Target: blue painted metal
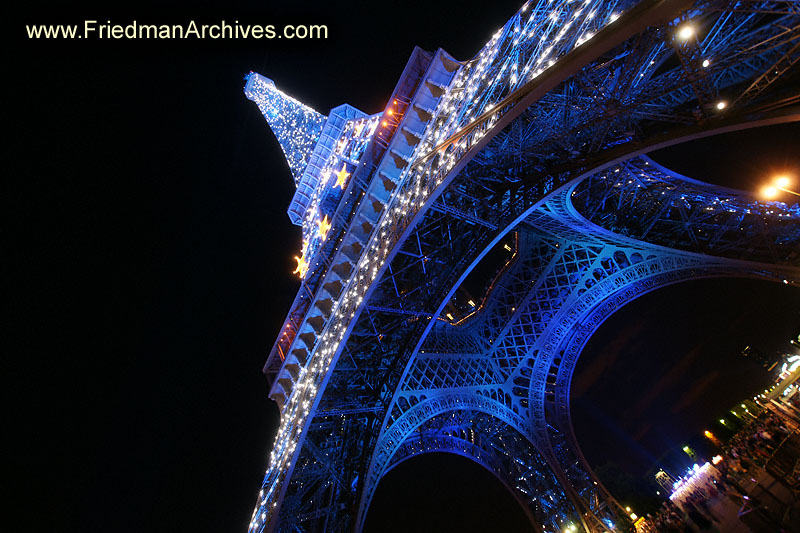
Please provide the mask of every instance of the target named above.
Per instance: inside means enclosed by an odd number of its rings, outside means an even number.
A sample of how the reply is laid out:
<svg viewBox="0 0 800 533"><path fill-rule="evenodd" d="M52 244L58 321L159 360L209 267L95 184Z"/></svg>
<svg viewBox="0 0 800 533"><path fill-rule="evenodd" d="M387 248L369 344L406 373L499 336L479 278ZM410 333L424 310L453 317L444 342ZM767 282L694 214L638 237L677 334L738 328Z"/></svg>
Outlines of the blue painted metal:
<svg viewBox="0 0 800 533"><path fill-rule="evenodd" d="M458 62L444 52L415 50L383 114L367 116L346 106L320 130L325 138L312 148L290 216L302 221L311 267L265 368L283 416L250 530L359 530L381 476L405 458L434 449L466 455L496 474L528 511L534 527L555 532L569 522L586 531L612 531L623 515L583 459L569 420L569 387L576 360L589 336L610 314L641 294L668 284L707 276L747 276L793 284L800 282L797 206L760 203L745 193L723 189L678 176L635 154L676 140L737 127L800 119L790 80L800 31L800 9L788 2L542 0L527 3L470 62ZM475 306L459 301L462 282L509 232L516 234L516 252ZM342 166L351 174L345 189L330 195L325 171ZM314 225L323 213L331 218L336 237L314 244ZM368 138L352 134L358 121L381 121ZM689 40L676 39L676 28L689 22L699 30Z"/></svg>
<svg viewBox="0 0 800 533"><path fill-rule="evenodd" d="M317 142L326 117L277 89L272 80L255 73L251 73L246 76L245 95L257 104L278 140L285 155L296 184L300 181L300 177Z"/></svg>

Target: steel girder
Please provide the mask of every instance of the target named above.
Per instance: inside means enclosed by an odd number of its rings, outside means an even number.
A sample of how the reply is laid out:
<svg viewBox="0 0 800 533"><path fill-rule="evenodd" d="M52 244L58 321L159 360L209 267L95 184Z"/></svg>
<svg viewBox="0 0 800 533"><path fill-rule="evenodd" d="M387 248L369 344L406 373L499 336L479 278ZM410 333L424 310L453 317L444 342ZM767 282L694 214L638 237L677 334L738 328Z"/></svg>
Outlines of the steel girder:
<svg viewBox="0 0 800 533"><path fill-rule="evenodd" d="M795 266L768 265L676 250L616 235L583 219L570 203L574 187L558 193L516 228L522 234L520 256L492 293L488 305L467 325L456 327L442 324L434 327L408 365L402 385L398 388L383 439L376 445L371 475L376 478L405 434L415 431L413 425L403 425L406 413L422 409L426 402L437 401L440 395L460 394L462 399L476 394L496 403L509 425L530 436L532 443L561 470L584 504L582 511L596 507L597 491L602 490L589 473L575 442L568 416L569 385L577 356L588 337L609 314L645 292L687 279L714 276L749 276L796 283L800 270ZM453 349L441 350L450 335L474 336L490 343L483 352L459 353ZM683 194L701 188L697 182L684 182ZM521 429L517 415L527 421ZM720 193L707 185L707 193ZM662 170L651 167L657 176Z"/></svg>
<svg viewBox="0 0 800 533"><path fill-rule="evenodd" d="M410 458L426 453L437 452L453 453L473 460L494 474L514 496L525 511L534 531L541 531L541 523L552 529L562 529L570 523L578 521L574 510L555 477L540 454L530 443L528 438L511 427L504 421L482 411L469 408L470 402L465 397L458 408L429 418L404 440L393 456L387 471Z"/></svg>
<svg viewBox="0 0 800 533"><path fill-rule="evenodd" d="M510 335L518 344L499 345L509 334L513 318L522 316L516 305L496 304L505 311L481 323L495 333L487 343L494 351L474 351L487 344L486 334L459 334L439 344L473 346L464 364L481 365L482 387L507 375L500 387L477 395L476 385L465 387L461 399L481 402L485 410L525 435L547 464L587 530L608 528L606 498L583 463L569 424L563 386L570 365L558 365L552 352L572 338L574 348L582 346L591 331L574 329L562 320L582 307L565 307L563 299L572 289L604 296L603 290L569 285L570 276L600 262L591 272L597 286L652 287L698 275L775 275L776 266L711 267L722 259L669 250L608 234L590 246L580 236L595 226L574 215L565 224L557 203L539 209L542 199L564 184L658 140L748 121L759 108L778 109L787 102L784 80L792 74L788 69L726 115L707 114L703 101L691 102L691 76L683 76L697 51L685 49L680 67L669 66L671 26L645 27L673 10L670 2L643 2L628 13L644 14L638 24L602 29L571 51L566 44L548 67L525 78L519 71L547 50L526 53L539 45L525 35L546 35L536 21L547 15L542 1L531 12L532 27L518 14L476 59L457 73L415 153L419 154L381 212L342 290L329 322L321 325L305 367L297 371L295 392L287 405L251 529L359 529L376 485L392 458L389 436L403 416L415 408L402 388L431 333L445 326L434 325L455 288L490 246L514 227L541 245L559 248L543 267L556 277L528 280L547 289L549 307L561 300L558 314L546 308L547 326L536 322L547 339L542 357L524 355L531 338ZM798 38L796 9L781 2L698 2L689 14L716 20L712 50L745 50L735 61L714 61L713 89L745 92L774 64L784 64ZM612 310L627 301L621 293L582 304ZM620 250L631 265L612 275L603 270ZM634 264L638 247L660 252ZM538 303L538 297L510 288L507 293ZM528 380L527 407L514 389L524 389ZM468 375L474 367L461 367L460 376ZM775 16L785 17L777 28Z"/></svg>
<svg viewBox="0 0 800 533"><path fill-rule="evenodd" d="M591 475L572 434L568 406L570 376L583 344L607 315L646 291L683 280L707 276L751 276L775 279L796 279L796 268L737 261L694 252L685 252L623 237L585 220L570 202L587 184L600 183L601 177L595 176L555 196L515 227L520 234L519 255L514 264L493 289L482 312L467 325L457 329L439 320L408 364L403 383L397 388L384 434L388 436L408 411L442 401L440 394L457 394L444 406L426 412L431 417L469 404L469 398L484 397L482 406L527 438L573 490L585 519L595 518L595 528L609 519L600 503L608 499ZM329 439L331 434L359 435L350 446L363 447L379 429L377 414L382 411L379 384L363 389L365 382L351 376L356 367L343 361L329 384L330 404L320 404L318 433L327 440L326 450L336 450L335 467L319 470L322 453L312 454L300 461L299 479L307 486L310 475L302 469L307 463L318 476L328 471L353 472L347 483L357 485L365 457L348 455L342 441ZM375 376L388 370L408 339L421 335L420 328L430 321L418 316L408 317L389 334L376 333L376 313L368 312L359 320L371 327L373 338L384 336L379 342L361 346L361 365L373 360L368 372ZM398 446L418 429L407 425L404 432L376 443L372 461L382 453L388 465L395 453L380 446ZM663 199L665 206L682 195L700 195L702 184L671 177L675 193ZM628 162L628 168L649 169L653 176L638 176L643 184L663 184L663 170L644 159ZM362 412L332 411L341 397L362 406ZM288 520L293 516L330 519L330 513L296 512L286 506ZM710 205L727 192L705 185ZM375 346L384 348L388 360L376 367ZM350 515L352 508L340 505L324 508ZM782 240L792 236L792 225L785 225ZM607 202L625 213L628 206L619 202ZM349 390L335 390L336 383L349 385ZM387 344L389 338L402 339L393 346ZM360 390L366 399L358 399L352 392ZM368 498L371 494L369 483L362 489ZM339 424L324 423L337 416ZM785 213L773 213L776 222ZM307 493L297 491L298 499Z"/></svg>

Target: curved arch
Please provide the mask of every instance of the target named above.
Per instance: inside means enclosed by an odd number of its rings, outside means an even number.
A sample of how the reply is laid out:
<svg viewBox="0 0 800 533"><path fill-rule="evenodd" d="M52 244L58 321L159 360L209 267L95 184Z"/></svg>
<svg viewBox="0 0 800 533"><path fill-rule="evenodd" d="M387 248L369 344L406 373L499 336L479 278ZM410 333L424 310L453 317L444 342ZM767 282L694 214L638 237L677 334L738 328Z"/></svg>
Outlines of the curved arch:
<svg viewBox="0 0 800 533"><path fill-rule="evenodd" d="M383 431L375 446L360 497L358 523L362 524L365 517L365 511L369 504L380 479L384 474L392 458L411 432L429 420L443 413L468 409L484 413L503 421L507 425L528 438L524 430L525 426L523 419L505 406L490 398L473 394L445 393L425 400L413 406L402 414L394 423Z"/></svg>
<svg viewBox="0 0 800 533"><path fill-rule="evenodd" d="M756 279L780 284L780 280L763 273L757 272L748 273L743 271L721 267L716 269L710 269L700 274L695 273L689 276L682 276L649 286L643 290L625 295L623 303L604 301L588 312L591 328L588 332L578 331L559 346L558 350L566 355L564 359L569 363L559 368L558 407L564 406L555 413L557 417L553 422L563 433L568 441L572 452L585 470L599 486L609 501L616 501L594 473L593 469L585 457L574 430L570 405L570 393L575 369L582 353L592 336L610 317L635 300L652 292L669 286L702 279L736 278Z"/></svg>
<svg viewBox="0 0 800 533"><path fill-rule="evenodd" d="M750 263L761 262L776 265L800 266L797 250L800 244L800 211L781 203L762 203L750 192L720 187L682 176L641 155L605 172L599 172L578 183L573 183L557 195L557 214L594 232L603 232L622 240L728 259L743 259Z"/></svg>
<svg viewBox="0 0 800 533"><path fill-rule="evenodd" d="M432 316L440 316L458 288L489 252L496 245L510 232L521 224L537 210L557 196L571 190L588 177L607 169L615 165L652 151L702 138L735 131L740 131L784 123L800 122L800 105L772 113L762 114L755 117L738 117L709 125L672 132L665 138L660 138L644 145L630 146L623 145L624 150L615 147L614 153L608 153L604 159L596 162L576 176L571 177L505 223L481 249L451 285L450 290L445 294L436 310L432 312ZM585 225L594 227L610 236L625 238L608 231L583 218L581 214L573 208L574 216L582 220ZM418 351L435 323L431 322L422 334L414 352Z"/></svg>
<svg viewBox="0 0 800 533"><path fill-rule="evenodd" d="M606 276L603 272L592 281L593 285L584 289L566 307L559 309L549 322L547 331L537 343L538 351L534 371L540 379L531 379L528 396L529 412L533 422L533 441L544 447L541 451L552 460L557 459L552 440L553 432L547 430L549 420L545 418L545 378L548 369L567 339L575 339L574 324L583 324L583 343L588 337L592 321L587 319L591 313L605 302L605 308L609 310L623 305L639 295L664 285L691 278L719 276L738 276L769 277L784 269L770 265L761 265L743 261L734 261L691 252L678 251L620 236L602 228L581 217L568 201L571 187L562 187L542 203L525 222L532 225L543 224L550 233L562 233L569 238L574 238L585 230L594 237L596 245L643 256L638 264ZM557 394L555 403L560 404L562 412L568 412L568 397L564 374L570 374L577 356L567 351L560 361L559 377L552 387ZM418 341L416 353L430 332L430 325ZM620 297L620 290L628 286L625 297ZM567 437L574 443L574 436L569 429ZM576 454L580 459L583 455L578 448ZM575 179L573 185L581 180Z"/></svg>
<svg viewBox="0 0 800 533"><path fill-rule="evenodd" d="M538 528L552 518L554 527L559 525L552 516L559 516L558 520L568 519L577 520L579 516L569 502L553 471L528 437L501 418L489 413L462 405L453 410L444 410L427 418L405 437L402 443L395 447L378 480L397 465L414 456L439 451L457 454L468 458L481 465L497 477L522 506L532 525ZM372 492L369 501L364 501L364 518L371 501Z"/></svg>
<svg viewBox="0 0 800 533"><path fill-rule="evenodd" d="M654 278L652 283L640 287L632 286L622 294L609 296L581 315L584 320L578 320L586 326L573 330L545 354L540 352L542 356L552 360L558 354L561 360L556 381L553 419L545 417L544 423L559 430L558 436L566 440L568 446L562 447L559 461L563 469L568 472L565 463L572 463L571 453L609 501L615 501L613 497L594 473L583 453L573 428L570 405L570 392L575 369L583 349L595 331L614 313L640 297L653 291L668 286L693 280L725 277L762 279L776 282L776 280L765 275L754 273L752 275L720 265L715 268L707 268L703 270L690 269L674 271ZM556 434L551 430L545 434L551 441ZM577 485L582 481L580 477L570 480Z"/></svg>
<svg viewBox="0 0 800 533"><path fill-rule="evenodd" d="M603 52L639 33L663 14L679 11L677 6L684 1L665 0L657 3L640 2L631 10L626 10L622 21L596 33L592 41L569 52L532 84L528 83L522 93L513 91L514 101L510 103L505 99L491 102L505 105L476 124L457 144L452 144L439 153L451 156L447 162L437 154L438 166L431 161L426 178L424 165L412 165L411 170L392 185L399 185L380 216L380 227L370 225L363 246L356 253L345 294L339 301L335 315L327 321L317 318L318 338L309 331L308 347L311 351L307 377L290 400L284 419L279 431L274 452L278 454L279 460L272 461L264 484L267 494L256 510L264 509L269 512L282 501L287 485L283 480L291 478L293 469L326 387L360 315L373 295L380 291L374 291L389 268L389 263L399 256L400 248L423 222L427 214L433 211L434 203L446 188L461 185L455 178L471 158L488 145L490 139L531 103L590 63ZM498 236L489 231L481 234L476 249L504 233L503 226L513 227L540 205L548 193L573 179L581 179L576 174L586 169L613 164L615 157L624 158L633 151L641 149L641 145L632 144L596 153L591 161L576 161L567 155L564 160L568 168L551 180L539 177L540 184L533 185L527 198L514 208L520 210L491 215L489 225L500 228ZM373 409L375 427L384 428L392 413L386 406L394 402L393 391L397 382L393 367L396 362L401 374L429 331L431 321L428 315L429 322L425 327L420 326L421 320L410 329L408 346L403 345L390 370L379 381L383 389L370 397L370 405L358 405L355 409ZM462 268L476 261L473 249L465 247L470 253L458 258L458 264L440 268L432 277L439 275L444 281L434 287L428 300L422 302L433 307L439 304L435 301L447 292L434 316L438 316L450 296L460 282L452 283ZM275 518L270 518L269 526L264 524L255 512L252 529L275 527ZM632 55L646 65L649 58L643 49ZM654 129L650 129L651 149L657 147L660 136L651 136ZM733 123L750 118L737 115L727 122ZM664 109L678 109L681 95L673 95L678 103ZM761 70L746 73L745 81L758 75ZM368 447L375 443L370 435L361 446ZM665 27L659 23L648 33L653 34ZM357 498L356 488L344 498ZM422 310L423 315L431 314L426 304ZM387 237L380 235L385 223ZM676 137L671 126L669 136ZM422 266L422 280L427 275ZM406 211L408 201L413 207ZM726 122L711 122L717 126ZM300 388L309 392L298 393ZM646 16L637 17L643 11ZM416 307L411 312L420 312Z"/></svg>
<svg viewBox="0 0 800 533"><path fill-rule="evenodd" d="M512 219L504 222L503 226L485 243L481 243L481 248L451 284L432 316L439 316L458 287L492 247L556 193L564 188L614 164L640 154L693 139L725 132L800 120L800 107L777 112L746 116L736 116L694 127L670 131L666 136L655 136L645 144L621 145L602 153L577 176L569 175L567 179ZM434 202L450 184L456 182L456 178L468 161L488 145L491 136L481 133L475 144L471 144L462 157L440 177L424 202L425 206L412 213L412 219L403 221L398 228L399 236L393 248L388 251L387 259L378 270L377 281L383 275L387 266L400 247L422 223ZM404 381L414 355L418 352L434 324L431 319L417 338L414 347L409 350L411 355L399 377L399 382ZM395 396L386 412L382 426L381 439L392 415L392 408L396 400ZM378 281L365 291L363 309ZM505 125L502 121L492 125L491 131L495 132ZM581 167L580 161L576 166Z"/></svg>
<svg viewBox="0 0 800 533"><path fill-rule="evenodd" d="M614 234L588 221L577 212L569 201L575 185L560 190L543 206L549 216L546 222L550 231L560 225L570 230L579 229L588 233L607 237L617 245L603 252L610 259L620 253L627 264L601 279L585 290L576 285L572 297L553 318L549 333L537 343L538 351L534 373L539 379L531 379L529 394L532 416L541 436L555 449L557 439L567 438L568 447L562 444L559 461L564 471L569 471L565 465L574 463L570 453L574 454L608 499L613 500L601 485L585 460L575 437L569 414L569 393L572 376L580 352L591 335L610 314L642 295L655 289L685 280L712 277L747 277L786 282L787 277L794 281L800 281L800 269L714 257L692 252L678 251ZM558 367L555 382L549 383L545 378L554 364ZM627 260L635 253L639 253L640 261L634 264ZM546 395L550 389L552 408L547 408ZM558 428L560 433L546 428Z"/></svg>

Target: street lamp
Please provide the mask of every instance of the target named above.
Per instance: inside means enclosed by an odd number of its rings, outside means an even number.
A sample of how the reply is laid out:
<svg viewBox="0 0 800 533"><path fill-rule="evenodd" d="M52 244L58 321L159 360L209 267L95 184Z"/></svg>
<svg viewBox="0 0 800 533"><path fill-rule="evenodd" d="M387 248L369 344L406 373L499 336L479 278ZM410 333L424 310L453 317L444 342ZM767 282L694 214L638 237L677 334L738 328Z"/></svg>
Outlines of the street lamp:
<svg viewBox="0 0 800 533"><path fill-rule="evenodd" d="M772 184L767 186L762 189L762 194L767 198L773 198L778 195L778 192L781 191L795 195L800 197L800 193L786 188L792 183L788 176L779 176L774 179Z"/></svg>
<svg viewBox="0 0 800 533"><path fill-rule="evenodd" d="M695 32L694 28L691 24L687 23L678 29L677 35L680 40L686 41L692 37Z"/></svg>

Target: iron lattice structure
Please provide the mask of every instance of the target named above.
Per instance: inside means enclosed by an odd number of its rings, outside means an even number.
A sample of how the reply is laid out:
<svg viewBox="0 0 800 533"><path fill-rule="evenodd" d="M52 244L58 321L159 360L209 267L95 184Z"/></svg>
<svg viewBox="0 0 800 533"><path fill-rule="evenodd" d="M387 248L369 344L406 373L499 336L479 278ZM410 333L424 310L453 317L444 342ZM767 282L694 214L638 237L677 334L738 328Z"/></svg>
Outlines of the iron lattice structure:
<svg viewBox="0 0 800 533"><path fill-rule="evenodd" d="M569 524L587 531L613 531L620 519L616 503L591 472L576 441L569 414L570 381L579 355L590 336L609 315L641 294L673 283L710 276L744 276L800 285L800 211L797 206L759 202L749 194L701 183L662 168L642 154L659 147L724 131L799 120L797 73L792 68L800 58L800 5L791 1L641 0L533 0L523 6L472 60L459 62L444 51L414 51L383 113L369 115L345 104L324 116L280 92L272 81L251 72L244 91L259 106L283 147L298 188L288 214L304 231L297 272L304 281L264 368L282 417L249 531L361 530L379 479L400 462L424 452L445 451L465 456L492 471L521 503L536 531L560 531Z"/></svg>

